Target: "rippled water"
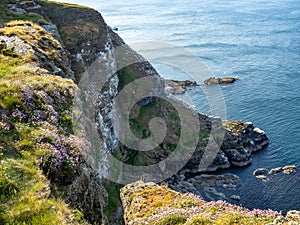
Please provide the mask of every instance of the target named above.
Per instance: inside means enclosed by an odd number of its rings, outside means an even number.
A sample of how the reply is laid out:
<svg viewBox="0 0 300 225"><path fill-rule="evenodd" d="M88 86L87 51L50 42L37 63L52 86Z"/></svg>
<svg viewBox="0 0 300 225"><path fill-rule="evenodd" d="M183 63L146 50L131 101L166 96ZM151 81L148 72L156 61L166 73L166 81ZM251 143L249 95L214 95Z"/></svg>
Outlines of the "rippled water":
<svg viewBox="0 0 300 225"><path fill-rule="evenodd" d="M269 182L263 183L254 179L252 171L258 167L272 168L292 164L300 167L300 4L299 0L274 0L262 1L258 0L242 1L201 0L189 1L176 0L170 1L157 0L151 1L142 0L124 1L119 0L101 1L87 1L75 0L71 2L87 5L98 9L110 26L119 28L118 34L128 43L147 40L156 40L170 42L177 45L185 47L205 62L215 76L237 76L241 80L232 85L223 86L222 89L227 108L227 119L236 120L251 121L266 132L272 143L267 148L253 156L253 165L242 169L232 169L225 172L234 172L240 176L243 184L239 191L242 198L241 204L248 207L272 208L285 211L292 208L300 210L300 172L291 176L275 177ZM209 113L205 97L193 87L188 93L200 111ZM153 63L161 75L167 78L180 79L185 79L184 75L169 67Z"/></svg>

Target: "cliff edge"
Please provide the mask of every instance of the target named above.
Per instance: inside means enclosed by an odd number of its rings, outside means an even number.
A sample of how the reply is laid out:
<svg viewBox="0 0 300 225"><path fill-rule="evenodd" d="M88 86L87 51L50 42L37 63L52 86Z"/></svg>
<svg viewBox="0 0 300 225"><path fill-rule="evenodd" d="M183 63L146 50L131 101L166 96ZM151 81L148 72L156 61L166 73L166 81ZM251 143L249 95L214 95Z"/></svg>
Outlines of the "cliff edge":
<svg viewBox="0 0 300 225"><path fill-rule="evenodd" d="M300 224L300 211L292 211L288 212L286 217L284 217L278 212L270 210L251 210L235 205L230 204L224 201L217 201L207 202L199 197L192 194L183 194L174 191L163 185L158 185L154 183L146 183L142 181L139 181L126 186L121 189L121 198L125 213L124 214L124 218L125 224L135 225L146 224L153 225L151 224L161 225L165 224L172 225L197 225L202 224L227 225L231 224L256 225L277 225Z"/></svg>

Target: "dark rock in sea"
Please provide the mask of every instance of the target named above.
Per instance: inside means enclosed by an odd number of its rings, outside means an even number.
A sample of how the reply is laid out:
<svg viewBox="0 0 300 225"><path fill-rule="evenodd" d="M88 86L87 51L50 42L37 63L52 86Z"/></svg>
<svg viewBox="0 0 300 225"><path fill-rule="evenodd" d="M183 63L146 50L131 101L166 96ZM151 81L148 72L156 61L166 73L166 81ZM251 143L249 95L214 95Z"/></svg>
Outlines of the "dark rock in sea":
<svg viewBox="0 0 300 225"><path fill-rule="evenodd" d="M256 178L260 179L263 181L269 181L278 176L283 176L286 174L291 174L296 172L296 166L285 166L284 168L280 167L274 168L269 171L265 168L259 168L254 171L253 174Z"/></svg>
<svg viewBox="0 0 300 225"><path fill-rule="evenodd" d="M296 166L290 165L291 166L287 166L283 167L283 173L286 174L290 174L296 172Z"/></svg>
<svg viewBox="0 0 300 225"><path fill-rule="evenodd" d="M282 172L284 174L290 174L296 172L296 168L297 170L296 166L292 165L287 165L289 166L281 167L274 168L269 171L269 175L271 175L278 174ZM264 175L266 175L265 173Z"/></svg>
<svg viewBox="0 0 300 225"><path fill-rule="evenodd" d="M270 172L265 168L260 168L256 169L253 173L253 175L257 177L260 176L265 176Z"/></svg>
<svg viewBox="0 0 300 225"><path fill-rule="evenodd" d="M168 186L174 190L183 193L190 192L196 194L200 196L206 196L205 199L210 200L222 199L226 199L231 195L229 194L226 198L226 194L231 193L236 190L237 186L240 185L240 178L233 174L214 175L212 174L188 175L188 176L182 173L178 173L180 174L174 176L170 179L167 180Z"/></svg>
<svg viewBox="0 0 300 225"><path fill-rule="evenodd" d="M184 94L186 92L187 88L187 86L198 86L198 84L194 81L187 80L183 81L169 80L165 80L165 88L169 93L174 94Z"/></svg>
<svg viewBox="0 0 300 225"><path fill-rule="evenodd" d="M217 78L214 77L210 78L204 81L204 84L208 85L223 84L233 83L239 79L237 78L228 77L222 78Z"/></svg>
<svg viewBox="0 0 300 225"><path fill-rule="evenodd" d="M270 176L271 174L275 174L279 173L283 171L283 168L281 167L276 167L278 168L274 168L269 171Z"/></svg>
<svg viewBox="0 0 300 225"><path fill-rule="evenodd" d="M241 167L249 165L252 161L251 156L251 154L247 149L243 148L237 148L235 149L225 149L223 150L227 156L232 165L236 166Z"/></svg>
<svg viewBox="0 0 300 225"><path fill-rule="evenodd" d="M231 195L231 197L230 197L232 200L239 201L241 200L239 195Z"/></svg>

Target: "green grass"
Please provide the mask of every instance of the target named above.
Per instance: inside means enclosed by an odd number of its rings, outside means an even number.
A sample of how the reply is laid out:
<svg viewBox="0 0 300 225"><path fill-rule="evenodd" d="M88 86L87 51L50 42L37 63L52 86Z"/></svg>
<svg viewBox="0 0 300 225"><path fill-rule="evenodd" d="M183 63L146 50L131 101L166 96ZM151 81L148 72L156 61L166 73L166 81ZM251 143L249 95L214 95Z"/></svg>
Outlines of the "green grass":
<svg viewBox="0 0 300 225"><path fill-rule="evenodd" d="M0 160L0 203L1 208L0 215L0 224L59 224L66 224L67 219L74 222L73 213L63 201L55 198L49 198L50 190L49 182L46 178L36 166L35 163L35 158L30 155L29 155L18 158L5 157Z"/></svg>
<svg viewBox="0 0 300 225"><path fill-rule="evenodd" d="M110 223L112 222L116 222L114 220L114 216L115 216L117 212L119 207L122 207L121 201L119 195L120 197L120 190L123 186L124 185L120 185L107 181L105 185L105 189L107 190L108 196L108 203L106 211L106 214Z"/></svg>
<svg viewBox="0 0 300 225"><path fill-rule="evenodd" d="M185 224L185 223L187 219L187 217L182 215L171 215L161 219L160 221L155 223L157 225L180 225Z"/></svg>
<svg viewBox="0 0 300 225"><path fill-rule="evenodd" d="M43 20L43 18L42 16L35 13L27 13L23 15L16 15L10 12L9 11L6 4L5 5L5 0L0 0L0 23L3 23L8 22L14 20L26 20L34 22L37 22Z"/></svg>
<svg viewBox="0 0 300 225"><path fill-rule="evenodd" d="M27 66L35 63L36 58L30 55L23 57L17 55L9 49L4 48L0 53L0 169L0 224L30 224L34 225L53 224L86 224L80 211L72 209L59 197L50 196L50 187L49 174L42 171L41 167L42 163L48 160L47 154L51 153L50 144L62 138L67 138L73 133L72 108L74 93L77 86L70 80L51 75L46 72L41 76L35 75L35 71ZM1 29L2 34L9 35L17 35L24 39L28 44L33 45L44 36L43 29L37 25L29 22L9 22L7 29ZM16 18L8 14L2 0L0 0L0 17L2 21L9 21ZM28 37L29 34L24 31L23 26L31 26L37 29L35 36ZM73 170L69 170L70 166L63 171L59 175L72 177ZM77 154L78 148L69 145L70 154ZM49 54L53 54L53 49L49 49ZM52 41L52 37L46 35L48 39ZM38 114L43 115L39 119ZM57 44L53 40L53 45Z"/></svg>
<svg viewBox="0 0 300 225"><path fill-rule="evenodd" d="M119 85L118 89L121 90L127 85L137 79L141 77L141 76L136 73L130 66L127 66L121 69L117 72L119 80Z"/></svg>

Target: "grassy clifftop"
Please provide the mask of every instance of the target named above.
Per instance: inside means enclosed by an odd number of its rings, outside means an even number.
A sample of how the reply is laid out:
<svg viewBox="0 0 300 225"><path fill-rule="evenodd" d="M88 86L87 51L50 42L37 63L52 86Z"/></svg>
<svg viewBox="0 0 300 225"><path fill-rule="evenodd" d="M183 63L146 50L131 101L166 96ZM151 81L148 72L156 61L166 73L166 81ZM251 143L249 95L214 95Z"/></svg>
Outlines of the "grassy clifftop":
<svg viewBox="0 0 300 225"><path fill-rule="evenodd" d="M72 80L53 75L59 71L72 77L68 72L68 57L60 42L38 24L30 22L43 18L35 14L28 14L17 16L9 12L5 3L1 0L1 21L3 26L0 30L0 156L0 224L86 224L80 211L70 208L63 199L63 192L55 192L55 187L69 184L77 175L79 166L82 161L79 149L81 139L73 134L72 125L72 105L76 86Z"/></svg>
<svg viewBox="0 0 300 225"><path fill-rule="evenodd" d="M149 225L209 225L243 225L251 225L294 224L299 224L300 219L298 214L298 218L296 212L290 212L285 219L283 218L280 213L270 210L251 210L222 201L211 202L207 202L192 194L181 194L170 189L166 186L162 185L160 186L153 183L145 183L139 180L138 182L130 184L121 189L121 198L125 213L124 218L125 224L136 225L148 224Z"/></svg>

